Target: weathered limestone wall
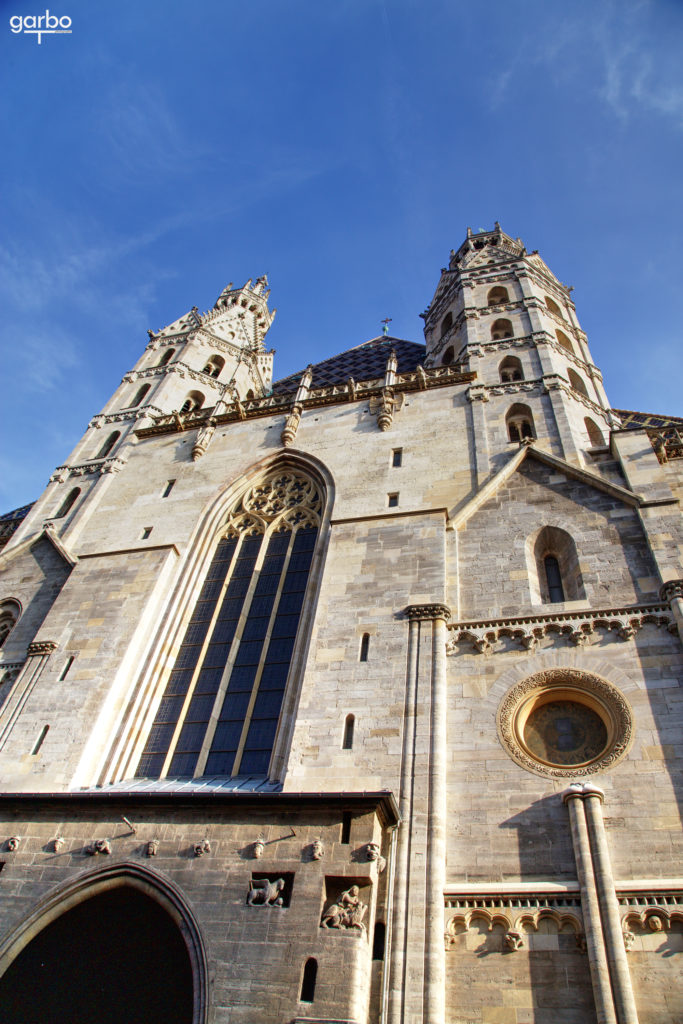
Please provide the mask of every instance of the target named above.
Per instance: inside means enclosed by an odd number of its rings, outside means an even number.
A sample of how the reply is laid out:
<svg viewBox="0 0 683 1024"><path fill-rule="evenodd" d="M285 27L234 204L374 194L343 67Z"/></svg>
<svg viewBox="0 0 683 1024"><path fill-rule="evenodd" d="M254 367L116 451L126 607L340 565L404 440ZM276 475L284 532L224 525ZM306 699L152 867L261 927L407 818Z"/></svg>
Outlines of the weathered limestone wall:
<svg viewBox="0 0 683 1024"><path fill-rule="evenodd" d="M187 907L196 917L207 956L213 1024L252 1024L255 1019L278 1024L300 1016L363 1020L367 1016L374 922L384 918L386 875L381 861L367 858L367 843L383 843L381 824L374 812L349 805L352 818L348 843L343 843L340 812L331 807L274 809L250 804L239 809L203 804L200 811L179 799L163 807L131 795L108 804L80 802L78 807L41 805L32 807L28 818L23 807L0 806L3 869L0 898L0 971L7 941L34 909L77 881L97 881L100 871L131 865L148 870L151 887L157 877L161 891L167 881L177 886ZM354 884L359 885L361 901L367 906L362 928L321 928L322 911ZM285 908L246 905L251 874L286 879ZM309 956L319 961L314 1003L300 1003L302 971ZM111 853L90 856L86 848L97 838L109 838ZM325 850L320 860L312 859L312 843L321 838ZM193 844L209 840L210 851L196 857ZM254 858L253 844L261 836L265 848L261 858ZM18 836L18 850L9 852L5 837ZM147 856L147 842L158 839L156 856ZM134 836L120 817L124 813L138 831ZM59 835L65 841L57 852L52 841Z"/></svg>

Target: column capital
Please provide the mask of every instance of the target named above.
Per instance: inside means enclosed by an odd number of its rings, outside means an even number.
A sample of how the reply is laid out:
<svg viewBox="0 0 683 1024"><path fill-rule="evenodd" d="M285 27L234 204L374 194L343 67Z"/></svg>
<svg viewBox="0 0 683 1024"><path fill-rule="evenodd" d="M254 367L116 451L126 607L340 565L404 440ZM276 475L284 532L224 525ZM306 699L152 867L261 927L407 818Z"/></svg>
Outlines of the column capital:
<svg viewBox="0 0 683 1024"><path fill-rule="evenodd" d="M561 794L563 803L567 804L571 799L584 799L592 797L597 797L602 804L604 802L605 794L603 790L592 782L574 782Z"/></svg>
<svg viewBox="0 0 683 1024"><path fill-rule="evenodd" d="M664 602L670 602L676 598L683 598L683 579L673 579L664 583L660 589L660 599Z"/></svg>
<svg viewBox="0 0 683 1024"><path fill-rule="evenodd" d="M413 605L407 606L404 610L404 615L411 620L433 620L442 619L447 621L451 616L451 611L449 607L443 604L429 604Z"/></svg>

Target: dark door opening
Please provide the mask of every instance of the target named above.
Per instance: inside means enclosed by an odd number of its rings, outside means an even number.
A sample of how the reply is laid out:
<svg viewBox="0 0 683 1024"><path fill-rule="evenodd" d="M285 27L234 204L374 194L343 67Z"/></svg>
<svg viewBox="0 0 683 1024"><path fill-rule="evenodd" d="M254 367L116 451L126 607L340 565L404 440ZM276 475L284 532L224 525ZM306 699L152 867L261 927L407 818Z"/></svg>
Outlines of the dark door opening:
<svg viewBox="0 0 683 1024"><path fill-rule="evenodd" d="M186 945L176 924L160 904L137 889L123 885L94 896L68 911L45 927L23 950L0 979L0 1020L25 1024L72 1024L76 1021L96 1021L100 1024L119 1024L123 1021L162 1021L166 1024L192 1024L193 1012L192 969Z"/></svg>

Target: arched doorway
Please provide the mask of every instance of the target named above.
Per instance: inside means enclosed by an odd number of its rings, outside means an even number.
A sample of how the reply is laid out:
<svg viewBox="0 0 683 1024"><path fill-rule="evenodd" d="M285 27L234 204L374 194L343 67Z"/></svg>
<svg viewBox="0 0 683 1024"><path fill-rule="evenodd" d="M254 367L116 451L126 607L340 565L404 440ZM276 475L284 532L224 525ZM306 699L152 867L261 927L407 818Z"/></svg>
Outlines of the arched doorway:
<svg viewBox="0 0 683 1024"><path fill-rule="evenodd" d="M75 1021L97 1020L98 1024L119 1024L123 1021L162 1021L166 1024L196 1024L203 1019L203 993L191 940L188 948L187 922L178 918L173 898L167 910L165 898L160 901L150 894L150 886L122 874L67 895L62 901L52 901L47 913L29 921L14 945L22 947L0 978L0 1019L28 1024L71 1024Z"/></svg>

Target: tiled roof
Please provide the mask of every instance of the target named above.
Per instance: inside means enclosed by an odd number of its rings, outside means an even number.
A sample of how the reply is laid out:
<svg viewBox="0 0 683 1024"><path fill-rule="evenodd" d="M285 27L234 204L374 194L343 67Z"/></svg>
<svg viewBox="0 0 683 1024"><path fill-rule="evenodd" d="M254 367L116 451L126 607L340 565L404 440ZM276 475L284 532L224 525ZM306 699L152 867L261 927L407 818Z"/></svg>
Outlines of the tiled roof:
<svg viewBox="0 0 683 1024"><path fill-rule="evenodd" d="M24 519L28 514L34 503L30 503L19 508L11 511L4 514L0 515L0 521L19 521Z"/></svg>
<svg viewBox="0 0 683 1024"><path fill-rule="evenodd" d="M652 414L627 410L613 409L613 412L621 419L623 429L634 429L647 428L660 429L668 427L683 427L683 418L672 416L657 414Z"/></svg>
<svg viewBox="0 0 683 1024"><path fill-rule="evenodd" d="M414 371L418 365L424 362L426 349L424 345L388 336L380 336L328 359L312 365L312 388L323 387L345 383L351 376L356 381L362 381L384 376L387 360L392 349L396 353L399 373L406 373ZM285 394L296 390L304 370L300 370L273 384L273 394Z"/></svg>

